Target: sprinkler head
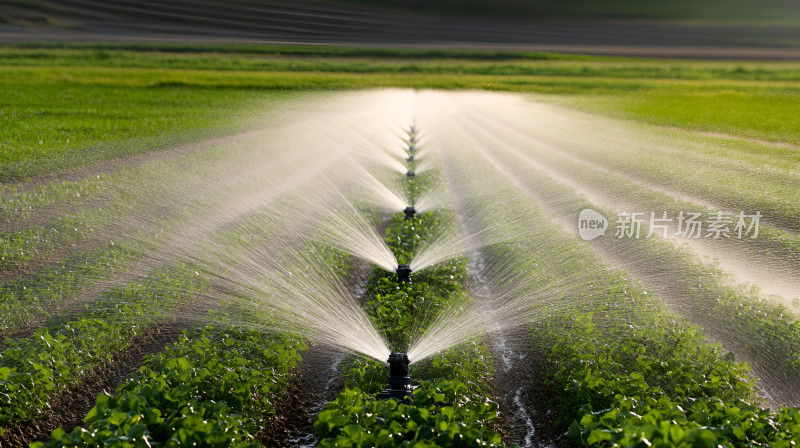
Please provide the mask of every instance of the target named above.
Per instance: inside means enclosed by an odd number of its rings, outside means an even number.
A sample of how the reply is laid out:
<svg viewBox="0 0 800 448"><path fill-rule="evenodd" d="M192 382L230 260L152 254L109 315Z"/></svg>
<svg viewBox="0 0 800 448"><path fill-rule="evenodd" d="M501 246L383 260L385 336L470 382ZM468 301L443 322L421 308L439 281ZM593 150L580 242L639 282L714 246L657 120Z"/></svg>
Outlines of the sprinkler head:
<svg viewBox="0 0 800 448"><path fill-rule="evenodd" d="M415 208L412 206L407 206L403 211L405 215L405 220L411 219L413 218L416 212Z"/></svg>
<svg viewBox="0 0 800 448"><path fill-rule="evenodd" d="M415 145L412 141L409 146L409 153L410 151L412 154L415 149Z"/></svg>
<svg viewBox="0 0 800 448"><path fill-rule="evenodd" d="M408 163L412 163L414 161L414 157L413 154L409 156L407 160Z"/></svg>
<svg viewBox="0 0 800 448"><path fill-rule="evenodd" d="M391 353L388 359L389 371L389 375L388 380L389 384L389 388L382 391L377 397L379 399L387 399L391 398L400 400L406 404L410 404L411 389L410 387L411 383L409 363L411 362L405 353Z"/></svg>
<svg viewBox="0 0 800 448"><path fill-rule="evenodd" d="M407 178L411 179L415 178L415 171L413 170L409 170L407 173Z"/></svg>
<svg viewBox="0 0 800 448"><path fill-rule="evenodd" d="M398 278L398 282L401 283L411 282L410 276L412 272L408 264L400 264L396 271Z"/></svg>

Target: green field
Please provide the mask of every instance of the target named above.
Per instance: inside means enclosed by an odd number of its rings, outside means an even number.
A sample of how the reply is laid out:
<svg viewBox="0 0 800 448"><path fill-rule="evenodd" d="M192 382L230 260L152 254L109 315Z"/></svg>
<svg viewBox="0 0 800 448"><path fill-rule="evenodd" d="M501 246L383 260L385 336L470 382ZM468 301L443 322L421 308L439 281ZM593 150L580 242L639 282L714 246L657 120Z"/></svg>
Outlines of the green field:
<svg viewBox="0 0 800 448"><path fill-rule="evenodd" d="M196 446L256 448L273 446L390 447L568 446L605 447L791 447L800 441L800 297L796 297L800 246L800 62L659 60L520 52L230 45L112 44L23 44L0 46L0 445L56 448L114 446L127 448ZM717 213L763 214L758 236L695 239L659 237L636 239L614 236L613 217L605 236L589 242L578 237L576 218L588 209L607 218L625 210L648 214ZM387 384L386 356L391 350L413 357L407 400L376 400ZM409 282L399 277L402 265L413 268ZM671 16L678 4L663 6L659 15ZM590 3L580 3L585 15L594 15Z"/></svg>
<svg viewBox="0 0 800 448"><path fill-rule="evenodd" d="M160 47L97 45L75 45L59 48L8 47L0 49L0 78L3 145L0 160L0 181L22 181L50 171L90 164L109 157L117 157L246 128L248 112L275 104L283 90L333 90L384 87L475 89L555 94L548 98L599 113L660 125L680 127L794 144L800 144L800 63L788 63L664 61L509 52L330 49L309 47L191 46L180 51L166 44Z"/></svg>

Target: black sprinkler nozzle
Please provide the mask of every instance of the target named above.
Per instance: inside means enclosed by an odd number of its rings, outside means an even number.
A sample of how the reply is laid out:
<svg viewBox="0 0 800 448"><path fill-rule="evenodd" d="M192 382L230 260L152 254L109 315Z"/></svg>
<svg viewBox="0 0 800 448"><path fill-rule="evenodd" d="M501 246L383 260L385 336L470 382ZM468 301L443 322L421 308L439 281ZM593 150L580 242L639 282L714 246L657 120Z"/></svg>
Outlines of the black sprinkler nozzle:
<svg viewBox="0 0 800 448"><path fill-rule="evenodd" d="M406 220L414 218L414 216L416 212L415 208L412 206L407 206L403 211L405 215Z"/></svg>
<svg viewBox="0 0 800 448"><path fill-rule="evenodd" d="M415 178L415 171L413 170L409 170L407 173L407 178L411 179Z"/></svg>
<svg viewBox="0 0 800 448"><path fill-rule="evenodd" d="M403 403L410 404L411 389L410 366L409 368L410 361L408 357L405 353L391 353L388 359L389 371L389 378L388 376L389 387L378 394L377 399L394 399L401 400Z"/></svg>
<svg viewBox="0 0 800 448"><path fill-rule="evenodd" d="M414 157L413 154L409 156L407 160L408 163L412 163L414 161Z"/></svg>
<svg viewBox="0 0 800 448"><path fill-rule="evenodd" d="M411 282L410 276L412 272L408 264L402 264L398 266L396 271L398 278L398 282L401 283Z"/></svg>

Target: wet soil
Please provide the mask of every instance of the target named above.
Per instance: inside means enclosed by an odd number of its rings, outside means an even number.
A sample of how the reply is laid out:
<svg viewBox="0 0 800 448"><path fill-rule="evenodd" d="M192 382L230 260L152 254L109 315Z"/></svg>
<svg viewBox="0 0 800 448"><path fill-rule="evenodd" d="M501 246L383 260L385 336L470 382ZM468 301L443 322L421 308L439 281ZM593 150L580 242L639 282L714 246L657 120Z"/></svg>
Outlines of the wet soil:
<svg viewBox="0 0 800 448"><path fill-rule="evenodd" d="M347 359L347 355L337 350L319 344L310 346L309 350L303 354L303 360L297 368L292 384L286 390L276 406L277 413L265 420L264 430L259 435L262 445L270 447L308 447L315 446L319 440L313 430L313 425L325 404L333 400L344 387L343 366ZM364 286L371 272L371 264L361 261L355 261L356 265L354 270L345 281L346 286L362 304L366 299L366 292Z"/></svg>
<svg viewBox="0 0 800 448"><path fill-rule="evenodd" d="M496 399L500 407L501 429L510 442L525 447L555 447L566 446L565 429L555 427L556 416L547 403L558 395L558 391L545 383L548 364L544 350L532 343L530 334L524 329L491 334L486 341L490 351L494 357L495 376L491 379Z"/></svg>

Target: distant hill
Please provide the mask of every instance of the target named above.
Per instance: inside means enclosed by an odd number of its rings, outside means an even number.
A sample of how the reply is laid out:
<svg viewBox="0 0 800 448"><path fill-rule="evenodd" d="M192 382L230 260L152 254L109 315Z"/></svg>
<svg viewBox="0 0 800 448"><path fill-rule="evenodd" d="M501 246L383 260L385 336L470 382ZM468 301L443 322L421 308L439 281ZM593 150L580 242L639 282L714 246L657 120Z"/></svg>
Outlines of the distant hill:
<svg viewBox="0 0 800 448"><path fill-rule="evenodd" d="M344 3L395 8L400 10L444 14L474 15L502 17L613 18L666 19L683 20L688 19L722 21L769 21L780 22L795 21L800 22L800 1L796 0L599 0L403 0L339 0Z"/></svg>
<svg viewBox="0 0 800 448"><path fill-rule="evenodd" d="M410 46L433 48L464 48L517 49L577 53L640 56L794 59L800 46L800 0L674 0L658 1L628 0L495 0L490 2L479 0L115 0L0 0L0 42L65 41L98 41L281 43L329 45Z"/></svg>

